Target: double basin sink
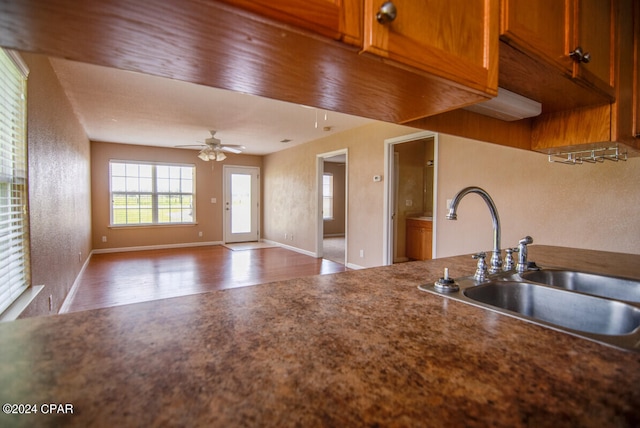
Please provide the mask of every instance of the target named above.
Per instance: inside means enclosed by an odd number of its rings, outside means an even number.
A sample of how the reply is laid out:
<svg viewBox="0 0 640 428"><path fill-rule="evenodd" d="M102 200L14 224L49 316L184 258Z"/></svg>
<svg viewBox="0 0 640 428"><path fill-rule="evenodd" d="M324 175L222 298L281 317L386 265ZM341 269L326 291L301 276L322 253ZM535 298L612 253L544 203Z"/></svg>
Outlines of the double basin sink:
<svg viewBox="0 0 640 428"><path fill-rule="evenodd" d="M492 275L482 282L478 282L472 277L457 279L458 291L446 292L439 291L431 284L418 286L421 290L426 291L474 305L615 347L640 352L640 281L563 269L545 269L520 273L508 272Z"/></svg>

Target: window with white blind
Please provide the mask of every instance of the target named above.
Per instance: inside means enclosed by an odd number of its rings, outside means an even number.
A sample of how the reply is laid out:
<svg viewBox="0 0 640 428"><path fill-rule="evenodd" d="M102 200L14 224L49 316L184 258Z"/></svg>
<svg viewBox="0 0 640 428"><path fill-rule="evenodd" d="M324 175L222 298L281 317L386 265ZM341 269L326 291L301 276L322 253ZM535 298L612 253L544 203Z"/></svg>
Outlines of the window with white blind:
<svg viewBox="0 0 640 428"><path fill-rule="evenodd" d="M13 52L0 49L0 223L0 313L4 312L30 285L28 208L26 122L26 94L28 70L18 55Z"/></svg>
<svg viewBox="0 0 640 428"><path fill-rule="evenodd" d="M166 224L193 224L195 220L195 165L174 165L154 163L144 163L125 161L110 161L111 226Z"/></svg>
<svg viewBox="0 0 640 428"><path fill-rule="evenodd" d="M328 220L333 219L333 174L323 174L323 219Z"/></svg>

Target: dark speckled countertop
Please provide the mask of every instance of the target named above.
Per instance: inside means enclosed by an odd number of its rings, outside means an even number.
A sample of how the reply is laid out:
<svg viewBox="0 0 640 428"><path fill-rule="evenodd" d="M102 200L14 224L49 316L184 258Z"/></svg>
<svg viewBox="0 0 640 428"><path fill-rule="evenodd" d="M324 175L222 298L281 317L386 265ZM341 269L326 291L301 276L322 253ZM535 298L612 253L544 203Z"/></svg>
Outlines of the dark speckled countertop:
<svg viewBox="0 0 640 428"><path fill-rule="evenodd" d="M0 415L0 426L278 426L492 426L497 427L640 426L640 353L623 351L417 290L417 285L437 279L446 265L454 277L473 274L474 261L465 256L312 277L105 309L0 324L0 403L55 404L73 404L73 414ZM530 258L542 265L563 266L640 278L640 256L535 246L530 247Z"/></svg>

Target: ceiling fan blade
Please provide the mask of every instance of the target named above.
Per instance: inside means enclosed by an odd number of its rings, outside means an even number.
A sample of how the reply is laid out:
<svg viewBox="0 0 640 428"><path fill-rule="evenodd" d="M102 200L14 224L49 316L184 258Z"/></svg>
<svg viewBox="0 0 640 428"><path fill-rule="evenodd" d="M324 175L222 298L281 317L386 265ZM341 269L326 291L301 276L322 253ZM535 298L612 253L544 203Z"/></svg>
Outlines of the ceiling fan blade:
<svg viewBox="0 0 640 428"><path fill-rule="evenodd" d="M223 152L224 151L236 154L242 153L243 150L245 150L245 147L240 145L221 145L220 148Z"/></svg>
<svg viewBox="0 0 640 428"><path fill-rule="evenodd" d="M205 145L203 144L193 144L189 145L177 145L173 146L174 148L187 147L205 147Z"/></svg>

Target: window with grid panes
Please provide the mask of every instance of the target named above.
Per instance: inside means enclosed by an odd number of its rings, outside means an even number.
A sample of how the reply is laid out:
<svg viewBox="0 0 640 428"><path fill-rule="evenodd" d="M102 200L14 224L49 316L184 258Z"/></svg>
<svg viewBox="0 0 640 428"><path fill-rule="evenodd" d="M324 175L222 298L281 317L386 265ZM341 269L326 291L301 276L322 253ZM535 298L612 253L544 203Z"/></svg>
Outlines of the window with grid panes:
<svg viewBox="0 0 640 428"><path fill-rule="evenodd" d="M323 219L328 220L333 219L333 174L323 174Z"/></svg>
<svg viewBox="0 0 640 428"><path fill-rule="evenodd" d="M175 165L155 163L147 163L123 161L110 161L111 226L167 224L187 224L195 222L195 165Z"/></svg>

